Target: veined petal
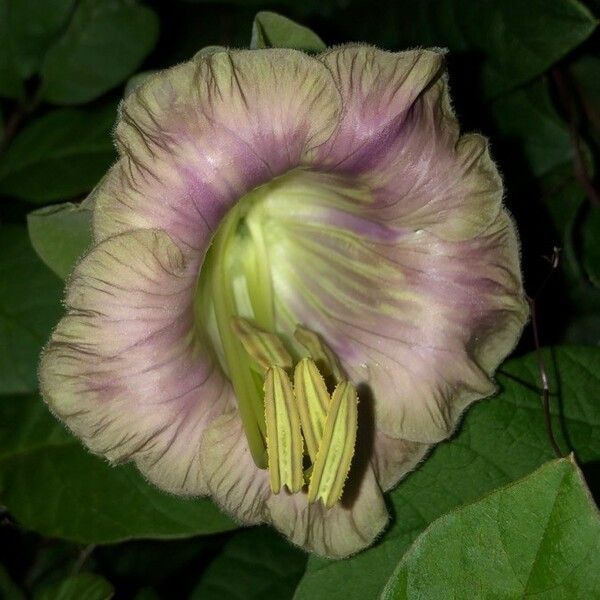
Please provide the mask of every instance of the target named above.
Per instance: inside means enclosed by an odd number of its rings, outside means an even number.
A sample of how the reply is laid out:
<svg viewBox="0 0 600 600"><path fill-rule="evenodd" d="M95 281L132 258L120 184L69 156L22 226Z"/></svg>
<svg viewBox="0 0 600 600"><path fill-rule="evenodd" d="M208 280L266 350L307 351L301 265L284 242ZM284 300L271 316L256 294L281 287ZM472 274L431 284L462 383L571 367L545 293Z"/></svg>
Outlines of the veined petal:
<svg viewBox="0 0 600 600"><path fill-rule="evenodd" d="M307 550L329 558L342 558L368 547L384 528L388 520L388 516L384 500L370 465L366 463L353 465L357 477L351 477L344 501L327 510L321 503L308 504L306 493L290 494L283 489L279 494L273 494L270 489L268 472L257 468L252 459L242 429L240 420L235 412L216 418L203 437L201 451L202 467L211 495L220 507L244 524L271 523L294 543Z"/></svg>
<svg viewBox="0 0 600 600"><path fill-rule="evenodd" d="M331 71L343 97L344 111L339 128L329 142L319 150L319 158L332 170L354 177L366 184L373 194L372 216L380 222L413 229L423 229L447 240L465 240L478 234L491 224L499 211L502 197L502 183L489 154L485 138L478 135L459 136L459 127L451 107L441 51L421 50L391 53L364 46L346 46L320 56Z"/></svg>
<svg viewBox="0 0 600 600"><path fill-rule="evenodd" d="M40 378L43 395L50 407L89 448L114 462L134 460L145 475L163 489L186 494L205 494L207 489L199 469L200 440L207 425L233 402L230 386L208 354L193 339L192 296L199 261L186 255L163 232L144 230L113 237L98 245L81 261L71 278L66 299L67 313L57 326L42 357Z"/></svg>
<svg viewBox="0 0 600 600"><path fill-rule="evenodd" d="M308 503L307 494L281 494L271 496L267 501L271 523L295 544L319 555L330 558L344 558L370 546L385 527L389 519L381 491L373 473L371 466L366 464L363 471L354 483L351 498L341 502L328 509L321 503Z"/></svg>
<svg viewBox="0 0 600 600"><path fill-rule="evenodd" d="M369 386L375 400L376 426L389 436L427 444L442 440L450 434L464 408L474 400L492 394L496 388L489 377L517 341L527 316L518 261L518 245L511 220L503 210L489 227L473 239L458 242L446 241L424 230L414 231L381 225L366 218L341 186L337 201L322 205L319 200L324 194L303 192L303 201L286 201L285 197L266 201L265 210L273 220L269 234L278 259L272 273L280 330L293 330L294 323L308 323L331 347L352 382Z"/></svg>
<svg viewBox="0 0 600 600"><path fill-rule="evenodd" d="M245 525L259 524L268 520L266 505L267 500L272 494L270 487L268 470L259 469L253 461L238 413L230 412L215 419L203 436L200 448L201 468L211 496L218 505L235 519Z"/></svg>
<svg viewBox="0 0 600 600"><path fill-rule="evenodd" d="M378 482L384 492L388 491L396 486L400 480L417 467L420 462L424 460L431 446L426 444L390 437L380 431L374 432L372 464Z"/></svg>
<svg viewBox="0 0 600 600"><path fill-rule="evenodd" d="M197 56L193 60L150 78L123 102L116 131L121 159L94 193L97 207L94 217L94 231L98 240L134 228L161 228L193 247L205 247L224 213L247 192L304 162L312 151L327 140L336 126L341 107L340 97L329 72L321 62L295 50L220 51Z"/></svg>

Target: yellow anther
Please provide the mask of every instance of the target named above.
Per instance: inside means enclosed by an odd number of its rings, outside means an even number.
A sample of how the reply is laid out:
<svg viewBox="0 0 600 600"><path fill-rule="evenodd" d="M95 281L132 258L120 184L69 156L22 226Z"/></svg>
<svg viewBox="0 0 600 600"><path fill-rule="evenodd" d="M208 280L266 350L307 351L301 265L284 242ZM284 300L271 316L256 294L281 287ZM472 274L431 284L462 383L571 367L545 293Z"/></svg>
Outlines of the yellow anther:
<svg viewBox="0 0 600 600"><path fill-rule="evenodd" d="M302 463L303 459L303 444L301 432L300 420L290 379L282 368L277 366L273 366L267 370L264 387L265 397L265 415L267 435L267 449L271 489L276 495L284 485L293 493L300 491L304 483Z"/></svg>
<svg viewBox="0 0 600 600"><path fill-rule="evenodd" d="M304 358L297 365L294 372L294 390L300 418L303 435L306 442L308 453L312 462L316 460L317 453L323 433L327 412L330 402L330 397L325 383L314 361L308 358Z"/></svg>
<svg viewBox="0 0 600 600"><path fill-rule="evenodd" d="M346 480L349 472L356 442L357 422L357 394L353 385L347 381L341 381L333 392L325 424L323 435L313 467L308 490L308 502L314 502L320 499L327 508L331 508L341 498Z"/></svg>
<svg viewBox="0 0 600 600"><path fill-rule="evenodd" d="M294 335L296 339L308 352L310 356L320 369L323 374L326 378L331 377L336 384L340 382L343 378L343 372L340 364L336 356L322 340L318 334L308 329L298 325L295 330Z"/></svg>
<svg viewBox="0 0 600 600"><path fill-rule="evenodd" d="M255 326L249 321L241 317L232 317L231 322L232 328L247 354L253 359L260 369L261 375L265 372L273 365L281 367L285 369L291 369L293 365L293 360L285 348L281 340L277 335L265 331Z"/></svg>

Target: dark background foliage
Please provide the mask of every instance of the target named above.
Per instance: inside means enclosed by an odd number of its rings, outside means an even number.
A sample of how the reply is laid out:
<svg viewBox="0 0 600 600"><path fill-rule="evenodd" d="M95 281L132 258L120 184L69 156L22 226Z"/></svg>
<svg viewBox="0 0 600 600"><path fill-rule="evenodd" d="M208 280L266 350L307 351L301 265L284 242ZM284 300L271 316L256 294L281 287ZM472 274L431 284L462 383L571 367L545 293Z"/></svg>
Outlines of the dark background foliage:
<svg viewBox="0 0 600 600"><path fill-rule="evenodd" d="M540 396L541 369L550 377L550 419L562 453L573 450L593 492L599 493L600 427L600 188L596 174L600 149L600 40L597 28L598 0L406 0L375 3L371 0L188 1L68 0L0 0L0 537L0 598L107 598L115 589L117 598L292 598L376 598L415 537L438 517L528 473L553 456ZM84 451L49 415L36 393L36 356L61 312L62 280L88 240L88 213L80 203L115 158L110 133L126 83L134 74L166 67L187 59L205 45L248 46L255 13L273 10L310 27L330 46L356 40L395 50L418 46L447 47L452 96L462 129L486 134L506 183L506 200L520 231L526 287L533 300L544 361L536 357L533 330L528 327L513 357L499 373L500 396L472 408L454 439L439 446L428 461L389 496L393 525L375 548L348 561L333 563L306 556L266 527L240 531L207 500L189 501L166 496L150 487L129 467L112 468Z"/></svg>

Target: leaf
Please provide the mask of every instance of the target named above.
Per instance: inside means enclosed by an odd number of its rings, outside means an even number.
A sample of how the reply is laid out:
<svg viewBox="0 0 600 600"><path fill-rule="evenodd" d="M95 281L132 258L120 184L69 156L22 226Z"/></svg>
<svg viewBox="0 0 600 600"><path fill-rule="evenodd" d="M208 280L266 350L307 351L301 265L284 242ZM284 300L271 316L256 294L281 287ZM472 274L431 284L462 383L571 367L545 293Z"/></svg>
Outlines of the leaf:
<svg viewBox="0 0 600 600"><path fill-rule="evenodd" d="M262 11L256 14L253 24L250 48L254 49L261 48L289 48L311 52L320 52L327 47L318 35L311 30L281 15L267 11Z"/></svg>
<svg viewBox="0 0 600 600"><path fill-rule="evenodd" d="M596 206L592 206L588 214L582 227L582 255L583 265L591 282L597 287L600 287L600 207Z"/></svg>
<svg viewBox="0 0 600 600"><path fill-rule="evenodd" d="M567 125L557 113L552 103L546 83L542 78L532 83L500 98L493 103L491 109L499 131L507 143L516 143L517 149L523 156L535 176L543 176L559 165L572 161L573 149Z"/></svg>
<svg viewBox="0 0 600 600"><path fill-rule="evenodd" d="M30 246L26 229L20 226L2 225L0 229L0 310L0 394L27 392L37 388L37 367L40 350L47 340L53 327L57 322L62 312L60 301L63 286L61 281L42 263Z"/></svg>
<svg viewBox="0 0 600 600"><path fill-rule="evenodd" d="M316 597L326 597L332 600L359 600L376 597L401 557L418 534L432 521L456 507L475 500L495 489L529 473L553 456L546 434L538 389L539 374L535 354L508 361L497 378L503 390L498 396L480 402L470 409L458 434L450 441L438 445L427 460L388 496L396 519L376 547L344 561L328 561L312 557L308 560L307 571L298 588L295 600L310 600ZM597 401L597 391L600 386L600 348L560 347L545 352L552 393L551 406L555 434L564 450L575 449L578 459L584 463L600 459L600 405Z"/></svg>
<svg viewBox="0 0 600 600"><path fill-rule="evenodd" d="M401 561L382 594L382 600L466 598L521 598L537 596L547 598L592 598L597 594L600 583L600 518L580 472L569 458L548 463L524 479L503 488L475 503L452 512L432 524L417 540Z"/></svg>
<svg viewBox="0 0 600 600"><path fill-rule="evenodd" d="M284 600L293 598L296 585L304 570L306 561L306 554L297 549L273 530L265 527L261 527L239 532L233 536L220 553L209 565L191 595L189 600L237 600L242 598L246 600Z"/></svg>
<svg viewBox="0 0 600 600"><path fill-rule="evenodd" d="M37 71L45 52L67 23L75 4L75 0L45 0L41 2L37 0L8 0L8 7L7 22L15 67L23 79L27 79Z"/></svg>
<svg viewBox="0 0 600 600"><path fill-rule="evenodd" d="M51 103L68 105L89 102L127 79L137 69L156 43L158 35L158 20L154 12L147 7L125 0L81 0L64 35L48 50L41 68L43 98Z"/></svg>
<svg viewBox="0 0 600 600"><path fill-rule="evenodd" d="M514 88L535 78L589 37L596 27L596 21L587 8L577 0L530 0L526 2L515 2L511 0L490 0L486 2L465 2L461 0L408 0L398 5L399 42L401 47L415 45L448 47L452 53L468 53L482 62L481 84L487 96L493 97Z"/></svg>
<svg viewBox="0 0 600 600"><path fill-rule="evenodd" d="M47 587L42 591L34 595L34 600L108 600L114 596L114 588L107 580L98 575L90 573L79 573L81 574L72 575L60 582Z"/></svg>
<svg viewBox="0 0 600 600"><path fill-rule="evenodd" d="M112 103L99 108L73 109L61 109L53 111L33 122L16 137L0 161L0 193L40 203L72 198L85 193L92 189L116 157L112 142L111 132L116 116L116 106Z"/></svg>
<svg viewBox="0 0 600 600"><path fill-rule="evenodd" d="M25 595L12 580L9 573L4 566L0 563L0 597L9 600L25 600Z"/></svg>
<svg viewBox="0 0 600 600"><path fill-rule="evenodd" d="M136 538L175 538L230 530L237 527L207 499L185 499L164 493L145 481L132 465L112 467L102 459L92 455L51 416L38 395L5 397L0 404L0 500L23 527L50 537L56 537L84 544L110 543Z"/></svg>
<svg viewBox="0 0 600 600"><path fill-rule="evenodd" d="M10 32L8 17L9 13L8 8L8 0L0 0L0 47L3 51L0 51L0 97L15 98L21 98L24 94L24 87L22 79L16 68L11 49Z"/></svg>
<svg viewBox="0 0 600 600"><path fill-rule="evenodd" d="M50 267L61 279L65 280L72 270L78 260L87 250L90 246L92 241L92 211L87 205L81 204L66 203L39 209L28 214L27 221L29 235L32 246L46 265Z"/></svg>

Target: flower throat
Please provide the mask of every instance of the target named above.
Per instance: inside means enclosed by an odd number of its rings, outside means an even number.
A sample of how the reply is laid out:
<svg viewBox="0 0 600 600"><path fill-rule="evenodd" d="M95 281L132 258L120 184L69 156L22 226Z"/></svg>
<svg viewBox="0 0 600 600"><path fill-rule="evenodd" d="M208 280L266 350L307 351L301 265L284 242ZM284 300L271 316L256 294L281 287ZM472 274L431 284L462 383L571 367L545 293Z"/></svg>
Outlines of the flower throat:
<svg viewBox="0 0 600 600"><path fill-rule="evenodd" d="M306 490L310 502L321 500L328 509L340 500L350 468L356 441L358 399L354 386L346 380L336 356L317 334L298 324L293 333L295 343L290 345L276 328L270 257L264 229L269 218L262 202L274 193L285 193L285 176L256 189L242 198L227 214L217 230L199 276L195 302L196 322L204 343L211 347L234 389L239 413L252 457L258 467L268 468L272 492L279 493L285 486L292 494Z"/></svg>

